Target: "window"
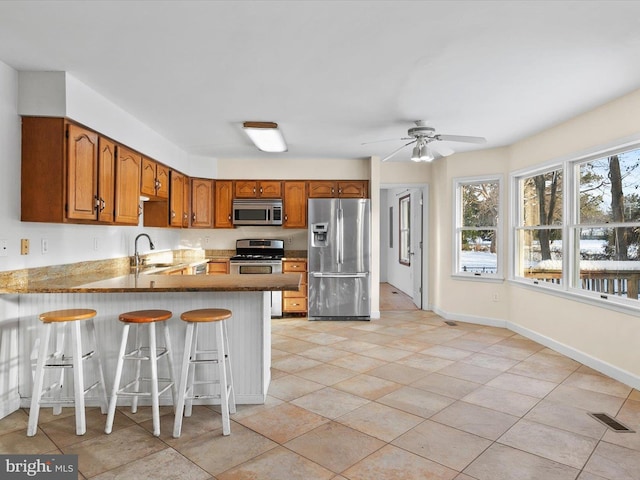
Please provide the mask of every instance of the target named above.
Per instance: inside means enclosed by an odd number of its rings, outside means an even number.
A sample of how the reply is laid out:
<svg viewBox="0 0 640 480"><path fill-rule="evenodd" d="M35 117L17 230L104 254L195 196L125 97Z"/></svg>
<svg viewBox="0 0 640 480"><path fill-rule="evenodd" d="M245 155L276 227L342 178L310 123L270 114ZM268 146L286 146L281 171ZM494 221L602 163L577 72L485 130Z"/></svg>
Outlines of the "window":
<svg viewBox="0 0 640 480"><path fill-rule="evenodd" d="M563 215L563 172L561 168L557 168L528 176L518 178L517 187L519 194L519 203L518 216L515 235L516 252L515 275L521 277L529 278L537 282L543 281L552 284L563 284L562 271L563 245L562 241Z"/></svg>
<svg viewBox="0 0 640 480"><path fill-rule="evenodd" d="M404 265L410 266L410 251L411 247L410 242L410 208L411 206L410 195L407 195L399 199L399 262Z"/></svg>
<svg viewBox="0 0 640 480"><path fill-rule="evenodd" d="M456 198L455 205L456 211L455 215L456 223L454 236L456 243L454 273L461 275L466 275L474 277L491 276L497 276L501 274L500 255L500 241L501 235L499 231L500 219L500 178L492 177L491 178L455 179L455 186Z"/></svg>
<svg viewBox="0 0 640 480"><path fill-rule="evenodd" d="M513 279L549 287L570 294L577 294L585 300L630 306L637 310L640 278L640 147L637 136L633 143L602 148L599 152L565 160L561 164L541 170L514 175L513 187L517 200L518 210L514 213L513 238L514 254Z"/></svg>
<svg viewBox="0 0 640 480"><path fill-rule="evenodd" d="M586 291L638 300L638 280L640 270L640 149L634 149L575 163L573 170L578 185L576 202L577 206L577 217L571 228L576 247L575 258L578 265L571 281L571 286Z"/></svg>

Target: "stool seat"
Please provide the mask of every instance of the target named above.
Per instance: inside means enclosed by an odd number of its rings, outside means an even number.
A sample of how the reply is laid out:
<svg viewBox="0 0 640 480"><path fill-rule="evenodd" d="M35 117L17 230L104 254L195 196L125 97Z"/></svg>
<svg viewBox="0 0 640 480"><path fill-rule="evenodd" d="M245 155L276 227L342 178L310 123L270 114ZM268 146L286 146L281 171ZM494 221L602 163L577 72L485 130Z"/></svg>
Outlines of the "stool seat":
<svg viewBox="0 0 640 480"><path fill-rule="evenodd" d="M33 387L27 432L27 436L34 436L37 431L40 406L44 404L53 406L53 415L60 415L63 405L71 405L75 406L76 434L81 435L86 433L85 395L98 386L100 391L100 403L102 414L107 412L107 398L102 364L98 351L98 344L93 319L97 314L95 309L74 308L46 312L39 315L42 324L39 339L38 357L33 377ZM87 387L85 383L85 373L83 363L91 359L97 363L97 381ZM63 398L62 394L65 386L65 369L73 369L73 398ZM87 352L83 351L81 328L80 320L86 320L88 339L92 341L94 350ZM44 387L45 370L58 370L58 379ZM57 333L53 352L49 349L53 332ZM71 343L65 340L66 332L71 329Z"/></svg>
<svg viewBox="0 0 640 480"><path fill-rule="evenodd" d="M172 312L167 310L141 310L137 311L127 312L119 315L119 320L123 322L132 323L149 323L162 321L170 319L172 316Z"/></svg>
<svg viewBox="0 0 640 480"><path fill-rule="evenodd" d="M228 309L211 308L207 309L199 309L185 312L181 314L181 320L188 322L215 322L224 320L229 318L232 316L232 312Z"/></svg>
<svg viewBox="0 0 640 480"><path fill-rule="evenodd" d="M39 315L39 319L45 323L56 322L63 322L80 320L84 320L95 317L97 314L96 310L90 309L66 309L62 310L58 310L46 312Z"/></svg>

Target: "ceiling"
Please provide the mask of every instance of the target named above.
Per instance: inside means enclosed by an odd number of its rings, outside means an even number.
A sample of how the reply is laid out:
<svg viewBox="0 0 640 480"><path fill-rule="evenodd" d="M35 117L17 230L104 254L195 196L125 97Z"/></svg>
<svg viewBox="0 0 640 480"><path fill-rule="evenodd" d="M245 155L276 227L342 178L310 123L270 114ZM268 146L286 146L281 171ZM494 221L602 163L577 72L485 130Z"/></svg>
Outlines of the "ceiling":
<svg viewBox="0 0 640 480"><path fill-rule="evenodd" d="M270 155L298 158L359 158L375 155L383 157L403 144L400 140L362 145L366 142L404 137L414 120L423 119L443 134L486 136L486 146L442 142L457 151L505 146L640 87L640 2L632 1L235 1L144 1L0 1L0 60L18 70L67 71L191 154L220 158L270 157L257 151L240 129L241 121L274 121L280 124L290 149L287 153ZM395 158L407 160L410 151Z"/></svg>

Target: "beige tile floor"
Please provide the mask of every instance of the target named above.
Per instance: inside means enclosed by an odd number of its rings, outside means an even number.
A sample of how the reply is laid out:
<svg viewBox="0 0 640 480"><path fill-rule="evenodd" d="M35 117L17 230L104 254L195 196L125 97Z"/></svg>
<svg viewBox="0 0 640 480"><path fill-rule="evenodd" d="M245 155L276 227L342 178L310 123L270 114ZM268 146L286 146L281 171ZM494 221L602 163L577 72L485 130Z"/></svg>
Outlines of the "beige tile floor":
<svg viewBox="0 0 640 480"><path fill-rule="evenodd" d="M214 407L194 407L193 416L185 420L181 439L171 438L173 416L170 406L162 409L162 436L153 437L149 408L142 408L136 415L120 408L111 436L103 433L105 418L97 409L89 409L87 435L76 436L71 408L56 418L43 409L38 435L26 438L27 411L21 409L0 421L0 452L5 453L78 453L81 479L255 479L338 479L367 480L456 479L460 480L563 479L596 480L640 479L640 433L614 433L587 415L588 411L608 412L635 430L640 432L640 392L628 387L508 330L461 323L449 327L435 313L419 311L386 311L380 320L365 322L311 322L301 318L273 320L273 377L266 405L240 407L233 417L231 437L222 437L220 415Z"/></svg>

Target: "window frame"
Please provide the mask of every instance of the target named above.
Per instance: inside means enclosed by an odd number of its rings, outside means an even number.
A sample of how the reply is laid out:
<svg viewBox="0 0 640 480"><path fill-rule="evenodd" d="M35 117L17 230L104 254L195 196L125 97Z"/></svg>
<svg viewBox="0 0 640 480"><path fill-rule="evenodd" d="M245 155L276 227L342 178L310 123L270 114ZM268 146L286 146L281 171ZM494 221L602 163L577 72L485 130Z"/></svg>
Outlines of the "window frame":
<svg viewBox="0 0 640 480"><path fill-rule="evenodd" d="M398 246L398 260L400 264L407 267L411 266L411 194L407 194L399 198L398 202L399 208L398 229L399 227ZM403 211L403 205L406 205L406 216ZM406 248L406 257L403 257L403 249ZM403 225L406 220L407 226Z"/></svg>
<svg viewBox="0 0 640 480"><path fill-rule="evenodd" d="M587 149L567 155L533 167L511 172L509 176L510 196L510 205L508 247L508 281L533 290L624 313L638 315L640 311L640 299L630 299L626 297L587 290L579 287L578 283L580 274L580 258L579 243L575 237L580 228L593 226L600 224L578 223L580 203L580 182L579 165L586 162L626 152L640 148L640 133L638 133ZM519 256L517 238L520 215L520 194L519 183L520 179L549 171L555 167L563 170L563 216L562 227L563 249L562 285L550 285L546 282L539 282L517 275L518 260ZM609 224L611 228L618 224Z"/></svg>
<svg viewBox="0 0 640 480"><path fill-rule="evenodd" d="M504 240L504 207L503 203L504 193L504 177L500 174L478 176L458 177L453 179L453 234L452 277L467 280L471 279L479 281L504 281L504 276ZM479 272L465 272L460 267L460 257L462 237L461 231L472 229L463 225L463 202L462 193L464 185L476 184L481 183L498 183L498 218L495 226L484 225L473 229L494 230L496 238L496 269L495 273Z"/></svg>

